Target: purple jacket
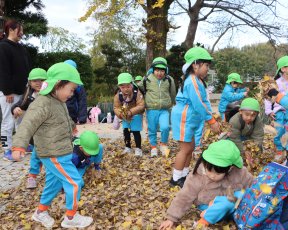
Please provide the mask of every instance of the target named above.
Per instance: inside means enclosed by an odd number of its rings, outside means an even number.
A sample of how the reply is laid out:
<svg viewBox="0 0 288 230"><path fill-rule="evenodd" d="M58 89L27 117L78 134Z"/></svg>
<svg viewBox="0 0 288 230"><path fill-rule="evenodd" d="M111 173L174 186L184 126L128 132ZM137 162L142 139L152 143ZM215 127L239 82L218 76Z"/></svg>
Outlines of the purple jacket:
<svg viewBox="0 0 288 230"><path fill-rule="evenodd" d="M265 99L265 114L268 115L273 112L275 113L279 111L280 110L285 110L282 106L277 103L274 104L274 107L272 111L272 103L269 101ZM288 92L288 81L286 80L281 76L280 78L276 80L276 82L278 86L278 91L284 94L287 94Z"/></svg>

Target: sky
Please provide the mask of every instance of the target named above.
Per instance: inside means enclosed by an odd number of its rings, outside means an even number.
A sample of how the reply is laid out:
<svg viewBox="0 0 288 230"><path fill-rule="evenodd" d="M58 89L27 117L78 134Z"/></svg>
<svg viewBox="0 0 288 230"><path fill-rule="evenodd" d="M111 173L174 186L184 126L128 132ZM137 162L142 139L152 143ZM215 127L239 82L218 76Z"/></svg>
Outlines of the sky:
<svg viewBox="0 0 288 230"><path fill-rule="evenodd" d="M61 27L73 33L76 33L78 37L82 38L88 43L87 46L90 47L89 42L92 38L88 35L96 29L96 24L91 18L85 22L79 22L78 19L86 13L87 7L87 0L69 0L64 1L56 0L41 0L45 6L43 10L44 15L48 20L48 26L57 27ZM238 47L241 47L245 45L258 43L261 42L266 42L267 40L264 36L258 35L254 31L253 36L247 37L247 30L231 41L227 38L220 41L218 48L224 48L227 44ZM176 32L171 34L170 39L169 45L178 44L184 41L186 35L188 23L187 17L184 17L175 23L178 25L182 25ZM197 32L195 42L199 41L205 45L205 47L211 47L216 39L217 38L211 38L211 35L209 35L203 31L202 32L201 27ZM286 0L279 0L281 1L288 1Z"/></svg>

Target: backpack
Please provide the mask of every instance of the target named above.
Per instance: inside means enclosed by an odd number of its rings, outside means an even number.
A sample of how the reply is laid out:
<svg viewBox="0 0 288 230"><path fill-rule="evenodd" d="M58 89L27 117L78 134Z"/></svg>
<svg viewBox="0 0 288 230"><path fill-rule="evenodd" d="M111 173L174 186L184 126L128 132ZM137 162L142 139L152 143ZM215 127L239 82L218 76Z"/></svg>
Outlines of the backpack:
<svg viewBox="0 0 288 230"><path fill-rule="evenodd" d="M149 80L147 75L146 75L143 80L143 86L144 90L143 92L141 91L143 95L145 95L147 91L147 81L150 82L150 78ZM169 91L171 91L171 81L172 81L170 76L168 75L166 75L163 79L163 81L168 80L169 84Z"/></svg>
<svg viewBox="0 0 288 230"><path fill-rule="evenodd" d="M234 213L234 220L238 228L238 229L245 230L251 229L260 230L265 230L269 229L276 230L284 230L284 229L279 220L282 212L283 201L288 195L288 167L286 167L274 162L267 165L258 176L258 177L254 179L251 187L246 190L239 204Z"/></svg>

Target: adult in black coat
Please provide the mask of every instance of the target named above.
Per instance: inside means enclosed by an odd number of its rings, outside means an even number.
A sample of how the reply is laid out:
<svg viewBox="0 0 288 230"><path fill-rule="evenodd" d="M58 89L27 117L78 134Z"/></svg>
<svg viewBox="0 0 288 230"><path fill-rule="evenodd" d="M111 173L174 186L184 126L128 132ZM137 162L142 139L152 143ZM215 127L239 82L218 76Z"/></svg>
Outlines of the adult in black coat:
<svg viewBox="0 0 288 230"><path fill-rule="evenodd" d="M29 73L31 69L31 64L30 59L28 53L23 46L19 43L23 35L23 29L22 25L18 22L14 20L8 20L5 24L5 36L0 42L0 104L2 112L1 134L1 138L2 146L5 152L4 155L4 159L12 160L11 155L10 149L12 144L12 134L14 127L18 125L11 113L11 108L14 104L18 102L25 90Z"/></svg>

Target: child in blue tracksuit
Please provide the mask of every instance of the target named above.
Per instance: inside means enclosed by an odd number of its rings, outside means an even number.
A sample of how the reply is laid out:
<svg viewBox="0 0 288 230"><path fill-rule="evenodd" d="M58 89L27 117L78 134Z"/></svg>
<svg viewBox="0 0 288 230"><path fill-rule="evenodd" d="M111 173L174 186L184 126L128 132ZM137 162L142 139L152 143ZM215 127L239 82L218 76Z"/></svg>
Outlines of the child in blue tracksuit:
<svg viewBox="0 0 288 230"><path fill-rule="evenodd" d="M149 141L151 148L151 157L155 157L158 155L157 144L157 131L159 126L161 134L160 147L160 151L163 155L167 155L169 152L168 143L170 127L169 126L169 110L172 106L174 104L176 92L175 84L173 78L168 75L168 71L167 60L162 57L158 57L153 60L150 70L148 71L149 75L142 80L142 81L138 83L138 87L144 92L147 122L148 128L148 135Z"/></svg>
<svg viewBox="0 0 288 230"><path fill-rule="evenodd" d="M288 120L288 116L285 108L284 108L280 105L277 103L272 103L268 100L265 100L265 114L267 115L278 124L275 125L276 131L277 129L277 134L274 138L274 143L276 146L277 151L276 152L275 157L275 161L280 162L285 158L285 150L288 149L288 146L282 146L281 139L282 136L287 132ZM282 56L277 62L277 69L275 78L274 78L277 84L279 93L280 92L286 94L286 93L288 89L288 70L287 72L288 64L288 56Z"/></svg>
<svg viewBox="0 0 288 230"><path fill-rule="evenodd" d="M98 135L94 132L90 131L84 131L80 136L80 137L75 139L73 143L74 144L72 160L73 164L75 165L78 170L79 174L83 177L88 167L93 163L94 165L94 169L97 170L101 170L100 165L101 162L103 157L103 145L99 143L99 139Z"/></svg>
<svg viewBox="0 0 288 230"><path fill-rule="evenodd" d="M77 124L77 123L81 124L85 124L87 120L87 95L85 89L83 85L78 85L74 92L73 96L68 99L66 103L69 114L73 121ZM77 69L77 66L76 62L70 59L63 62L69 64Z"/></svg>
<svg viewBox="0 0 288 230"><path fill-rule="evenodd" d="M28 85L26 91L22 97L17 103L12 106L11 111L14 117L20 119L23 117L23 113L27 110L29 106L35 99L38 95L42 85L42 82L47 79L47 74L45 70L40 68L33 68L29 74L28 81ZM40 160L37 156L33 145L33 139L31 139L29 147L33 148L32 149L32 153L30 159L30 165L29 174L27 179L27 183L26 187L29 188L36 188L36 178L37 176L40 172L41 165L42 165Z"/></svg>
<svg viewBox="0 0 288 230"><path fill-rule="evenodd" d="M225 120L225 113L227 105L233 102L239 101L246 97L249 91L249 88L240 88L239 85L243 83L239 74L237 73L232 73L228 75L228 79L221 95L220 102L218 108L220 114L223 121Z"/></svg>
<svg viewBox="0 0 288 230"><path fill-rule="evenodd" d="M219 132L219 125L213 117L210 103L207 99L206 91L202 81L207 75L212 58L208 52L204 48L198 47L194 47L187 51L184 57L186 61L185 68L184 83L181 88L180 88L176 97L176 104L172 109L171 117L173 138L179 142L180 146L180 151L177 153L173 171L173 175L169 183L173 186L179 185L181 187L183 186L185 179L189 171L189 167L193 151L195 147L195 141L194 141L196 130L199 130L199 126L202 125L203 121L208 121L213 132Z"/></svg>
<svg viewBox="0 0 288 230"><path fill-rule="evenodd" d="M83 180L74 164L72 163L73 147L72 143L73 129L75 125L69 116L65 102L72 96L74 91L79 84L83 84L80 78L78 71L70 65L65 63L58 63L51 66L47 72L47 80L43 82L40 94L29 107L16 133L13 138L12 156L14 160L20 161L24 155L30 139L33 138L37 155L45 167L46 174L45 177L45 185L40 200L40 204L32 216L33 220L39 222L47 228L52 228L55 222L53 218L49 215L48 210L53 200L63 188L65 193L67 210L61 226L65 228L83 228L89 226L94 220L90 217L81 215L77 212L80 195L83 184Z"/></svg>
<svg viewBox="0 0 288 230"><path fill-rule="evenodd" d="M277 103L283 107L287 110L288 110L288 94L284 95L284 94L275 89L270 89L267 96L272 99L272 101ZM284 201L281 214L280 221L284 228L284 229L288 229L288 199L287 197ZM284 71L287 75L288 73L288 66L282 66L284 67L280 68L283 73ZM286 162L282 163L285 165L285 163L288 168L288 162L286 158ZM285 56L287 59L288 61L288 56ZM279 72L279 69L278 70Z"/></svg>

